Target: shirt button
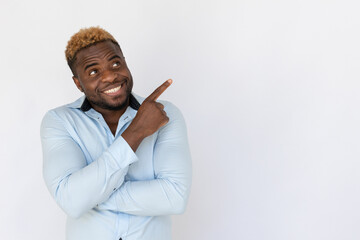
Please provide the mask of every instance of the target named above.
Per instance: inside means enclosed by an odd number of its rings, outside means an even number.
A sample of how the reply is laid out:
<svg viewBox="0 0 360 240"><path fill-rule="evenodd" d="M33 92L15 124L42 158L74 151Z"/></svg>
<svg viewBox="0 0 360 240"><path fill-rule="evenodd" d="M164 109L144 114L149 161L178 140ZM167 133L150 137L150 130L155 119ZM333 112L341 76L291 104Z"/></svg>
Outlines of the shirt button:
<svg viewBox="0 0 360 240"><path fill-rule="evenodd" d="M112 190L115 191L117 189L115 188Z"/></svg>

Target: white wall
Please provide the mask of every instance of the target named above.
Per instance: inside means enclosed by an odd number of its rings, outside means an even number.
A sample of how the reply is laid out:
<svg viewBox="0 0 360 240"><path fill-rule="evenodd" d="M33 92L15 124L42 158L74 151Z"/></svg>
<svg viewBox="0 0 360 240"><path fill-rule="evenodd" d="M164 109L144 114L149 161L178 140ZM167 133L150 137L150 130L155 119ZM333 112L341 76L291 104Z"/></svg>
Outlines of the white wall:
<svg viewBox="0 0 360 240"><path fill-rule="evenodd" d="M81 95L73 84L64 56L64 50L69 37L81 28L96 25L102 26L114 35L121 44L134 78L134 91L144 97L167 78L174 78L174 84L161 96L179 106L187 121L193 159L193 187L187 211L184 215L174 217L173 239L242 239L247 240L360 239L360 199L360 107L360 25L359 2L343 0L263 1L259 0L187 1L92 1L0 0L0 69L0 101L1 111L0 178L1 188L0 239L16 239L57 240L64 239L65 216L50 196L43 182L41 170L42 160L39 133L40 122L46 110L72 101Z"/></svg>

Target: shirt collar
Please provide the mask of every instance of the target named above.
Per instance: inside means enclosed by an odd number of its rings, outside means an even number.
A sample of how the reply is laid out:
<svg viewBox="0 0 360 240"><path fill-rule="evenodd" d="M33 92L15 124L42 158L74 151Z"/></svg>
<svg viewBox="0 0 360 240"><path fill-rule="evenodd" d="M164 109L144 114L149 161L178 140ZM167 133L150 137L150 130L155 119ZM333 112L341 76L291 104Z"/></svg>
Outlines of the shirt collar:
<svg viewBox="0 0 360 240"><path fill-rule="evenodd" d="M90 103L86 97L87 96L84 96L82 97L73 103L68 105L69 107L74 108L78 108L82 110L83 112L87 112L88 111L92 108ZM132 95L134 94L130 94L129 99L129 106L135 110L138 110L140 106L140 104L137 99Z"/></svg>

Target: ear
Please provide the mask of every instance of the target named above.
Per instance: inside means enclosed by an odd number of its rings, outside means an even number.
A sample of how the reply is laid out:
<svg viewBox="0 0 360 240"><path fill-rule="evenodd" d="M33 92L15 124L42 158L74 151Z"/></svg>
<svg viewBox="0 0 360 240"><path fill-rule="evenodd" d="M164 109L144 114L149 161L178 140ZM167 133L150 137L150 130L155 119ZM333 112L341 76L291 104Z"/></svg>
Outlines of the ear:
<svg viewBox="0 0 360 240"><path fill-rule="evenodd" d="M78 89L82 92L84 92L79 80L77 80L79 79L74 76L72 77L74 82Z"/></svg>

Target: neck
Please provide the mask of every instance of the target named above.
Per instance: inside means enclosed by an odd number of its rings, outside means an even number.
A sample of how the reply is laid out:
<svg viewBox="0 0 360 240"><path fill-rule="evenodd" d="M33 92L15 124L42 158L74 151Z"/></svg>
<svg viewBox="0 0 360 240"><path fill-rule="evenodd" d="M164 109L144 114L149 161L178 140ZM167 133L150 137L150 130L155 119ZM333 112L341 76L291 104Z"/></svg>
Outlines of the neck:
<svg viewBox="0 0 360 240"><path fill-rule="evenodd" d="M128 103L125 107L119 110L100 109L95 106L95 108L93 105L94 110L98 111L103 117L110 129L114 136L115 136L116 131L119 119L124 113L129 105Z"/></svg>

